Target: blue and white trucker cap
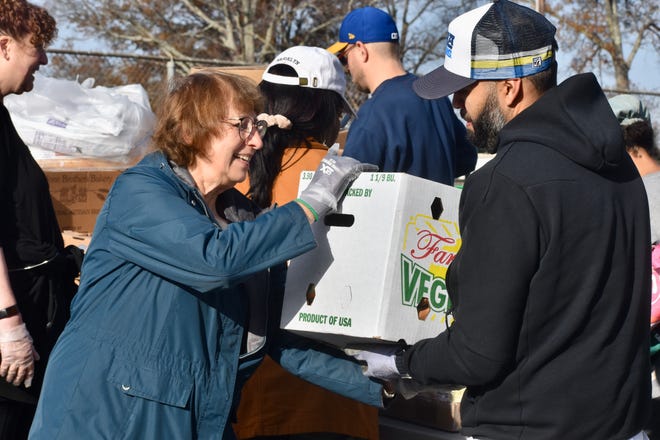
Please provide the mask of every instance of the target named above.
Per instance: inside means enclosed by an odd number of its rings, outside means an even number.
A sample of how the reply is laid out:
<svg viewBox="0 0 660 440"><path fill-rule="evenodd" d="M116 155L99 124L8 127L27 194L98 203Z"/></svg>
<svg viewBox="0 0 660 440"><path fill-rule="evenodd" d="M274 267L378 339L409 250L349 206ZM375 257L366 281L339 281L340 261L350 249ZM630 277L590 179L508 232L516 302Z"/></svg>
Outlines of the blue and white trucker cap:
<svg viewBox="0 0 660 440"><path fill-rule="evenodd" d="M428 99L434 99L452 94L478 80L493 80L523 77L536 74L549 68L554 60L555 28L543 15L531 9L507 0L495 0L494 2L472 10L459 16L449 24L444 64L414 82L413 87L418 96Z"/></svg>

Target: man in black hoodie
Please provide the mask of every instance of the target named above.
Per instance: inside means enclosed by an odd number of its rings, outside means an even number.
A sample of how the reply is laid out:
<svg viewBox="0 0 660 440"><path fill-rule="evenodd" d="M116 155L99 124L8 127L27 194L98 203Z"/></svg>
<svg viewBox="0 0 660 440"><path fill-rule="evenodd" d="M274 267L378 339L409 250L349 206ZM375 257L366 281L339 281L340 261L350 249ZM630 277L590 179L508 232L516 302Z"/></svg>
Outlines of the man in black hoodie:
<svg viewBox="0 0 660 440"><path fill-rule="evenodd" d="M365 374L385 379L426 384L460 384L468 386L461 405L462 433L479 439L616 439L645 438L641 430L649 413L650 397L648 331L650 300L649 220L644 186L624 147L620 128L593 74L580 74L556 86L555 27L534 10L503 0L499 0L459 16L450 25L444 66L415 81L415 90L422 97L432 99L454 93L453 105L460 110L473 142L497 155L466 180L460 204L461 248L448 273L448 290L455 307L453 326L433 339L424 340L396 354L380 349L358 352L354 355L368 364Z"/></svg>

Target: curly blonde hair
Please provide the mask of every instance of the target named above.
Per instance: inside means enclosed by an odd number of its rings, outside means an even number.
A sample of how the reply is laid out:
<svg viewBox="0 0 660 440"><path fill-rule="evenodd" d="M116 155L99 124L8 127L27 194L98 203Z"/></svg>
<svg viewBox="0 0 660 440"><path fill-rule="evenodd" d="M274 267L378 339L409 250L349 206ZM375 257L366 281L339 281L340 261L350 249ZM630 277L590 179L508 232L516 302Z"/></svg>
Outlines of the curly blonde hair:
<svg viewBox="0 0 660 440"><path fill-rule="evenodd" d="M56 20L43 8L32 4L24 0L0 0L0 35L7 35L17 40L22 40L31 34L30 42L36 47L45 47L49 45L57 35Z"/></svg>

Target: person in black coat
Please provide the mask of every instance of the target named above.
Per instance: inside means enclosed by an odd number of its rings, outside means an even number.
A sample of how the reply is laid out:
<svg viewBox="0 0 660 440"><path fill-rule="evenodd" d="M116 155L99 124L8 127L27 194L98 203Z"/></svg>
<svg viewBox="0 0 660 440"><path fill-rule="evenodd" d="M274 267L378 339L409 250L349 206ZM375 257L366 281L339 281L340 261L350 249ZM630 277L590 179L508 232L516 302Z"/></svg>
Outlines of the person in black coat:
<svg viewBox="0 0 660 440"><path fill-rule="evenodd" d="M3 103L0 107L0 387L0 439L22 439L27 437L35 409L48 356L67 319L70 301L76 290L75 280L83 253L72 248L65 250L60 228L55 215L46 177L17 133L6 108ZM10 94L19 94L32 91L35 72L49 61L44 49L56 36L56 22L46 10L22 0L0 0L0 100Z"/></svg>
<svg viewBox="0 0 660 440"><path fill-rule="evenodd" d="M649 356L650 268L648 206L641 179L626 151L618 123L593 73L576 75L557 86L555 27L539 13L506 0L499 0L463 14L450 23L445 65L416 81L415 92L428 99L453 93L453 106L460 110L473 143L497 155L467 179L461 197L459 217L462 246L448 272L447 287L454 306L454 323L443 333L397 352L371 349L354 354L368 365L366 374L397 381L400 389L451 383L467 386L461 405L462 434L479 439L641 439L650 404Z"/></svg>

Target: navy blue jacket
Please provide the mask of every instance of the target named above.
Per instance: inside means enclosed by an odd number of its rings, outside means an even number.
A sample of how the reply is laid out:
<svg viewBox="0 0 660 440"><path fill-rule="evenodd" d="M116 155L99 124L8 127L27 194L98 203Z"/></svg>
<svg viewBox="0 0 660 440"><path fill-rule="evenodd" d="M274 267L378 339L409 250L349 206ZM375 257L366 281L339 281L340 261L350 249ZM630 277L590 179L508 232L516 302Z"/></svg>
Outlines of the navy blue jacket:
<svg viewBox="0 0 660 440"><path fill-rule="evenodd" d="M448 98L429 100L419 97L411 87L416 76L408 73L385 81L377 87L370 98L359 109L356 120L350 126L343 154L355 158L364 163L370 163L378 166L381 172L401 172L453 186L455 178L469 173L475 168L477 157L476 148L466 140L466 128L457 118Z"/></svg>

